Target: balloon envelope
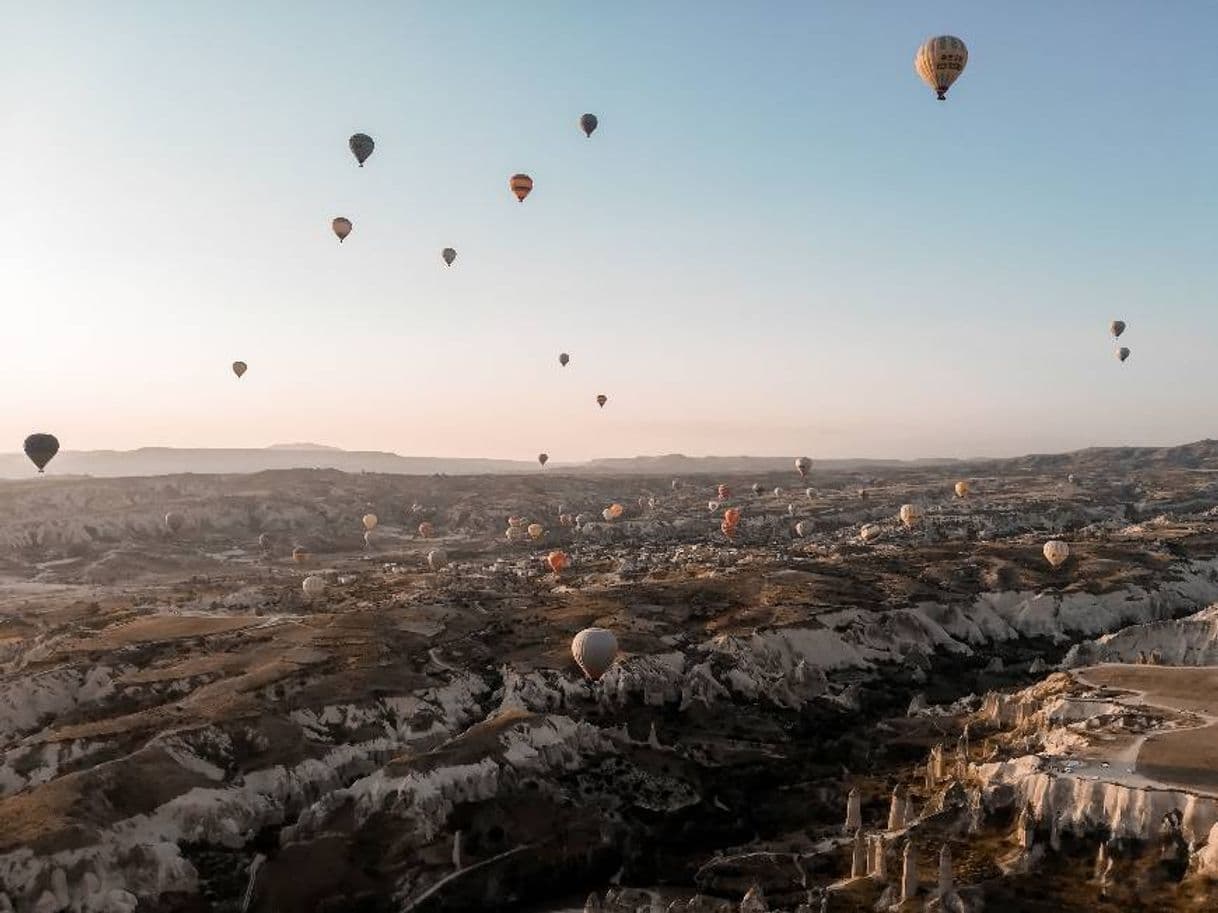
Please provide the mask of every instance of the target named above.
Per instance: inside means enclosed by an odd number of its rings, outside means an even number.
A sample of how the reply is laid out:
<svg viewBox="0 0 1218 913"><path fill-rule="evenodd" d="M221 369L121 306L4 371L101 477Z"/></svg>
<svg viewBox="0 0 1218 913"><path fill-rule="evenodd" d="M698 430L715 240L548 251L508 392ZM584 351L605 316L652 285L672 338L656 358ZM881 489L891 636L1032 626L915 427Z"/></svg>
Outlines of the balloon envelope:
<svg viewBox="0 0 1218 913"><path fill-rule="evenodd" d="M1116 353L1119 361L1123 362L1129 357L1130 353L1130 349L1126 347L1120 347Z"/></svg>
<svg viewBox="0 0 1218 913"><path fill-rule="evenodd" d="M241 378L246 372L248 368L247 364L242 361L235 361L232 365L232 369L237 378Z"/></svg>
<svg viewBox="0 0 1218 913"><path fill-rule="evenodd" d="M335 234L341 242L351 233L353 226L350 220L344 217L337 217L332 222L332 228Z"/></svg>
<svg viewBox="0 0 1218 913"><path fill-rule="evenodd" d="M1114 338L1119 338L1126 328L1126 323L1121 320L1113 320L1110 326L1110 332Z"/></svg>
<svg viewBox="0 0 1218 913"><path fill-rule="evenodd" d="M954 489L955 493L958 498L965 498L970 493L971 487L967 481L962 480L955 483Z"/></svg>
<svg viewBox="0 0 1218 913"><path fill-rule="evenodd" d="M375 529L379 521L378 517L373 513L367 513L362 518L363 525L368 532Z"/></svg>
<svg viewBox="0 0 1218 913"><path fill-rule="evenodd" d="M795 462L795 467L801 478L805 478L812 465L810 458L804 456L796 459Z"/></svg>
<svg viewBox="0 0 1218 913"><path fill-rule="evenodd" d="M361 168L374 150L375 144L371 137L362 133L356 133L349 138L349 147L358 162Z"/></svg>
<svg viewBox="0 0 1218 913"><path fill-rule="evenodd" d="M1059 540L1051 540L1046 542L1043 548L1043 552L1044 556L1054 568L1058 567L1068 559L1070 552L1069 546L1066 542Z"/></svg>
<svg viewBox="0 0 1218 913"><path fill-rule="evenodd" d="M878 538L882 533L882 529L879 525L870 524L863 526L860 530L860 538L865 542L871 542Z"/></svg>
<svg viewBox="0 0 1218 913"><path fill-rule="evenodd" d="M457 257L457 252L452 247L445 247L442 252L442 257L446 264L450 267Z"/></svg>
<svg viewBox="0 0 1218 913"><path fill-rule="evenodd" d="M920 78L936 93L939 100L945 100L947 91L960 75L967 64L968 56L967 48L962 40L953 36L939 36L928 39L918 50L915 56L915 70Z"/></svg>
<svg viewBox="0 0 1218 913"><path fill-rule="evenodd" d="M568 353L562 352L564 353L560 353L559 358L560 365L565 367L570 361L570 357Z"/></svg>
<svg viewBox="0 0 1218 913"><path fill-rule="evenodd" d="M549 458L547 453L540 453L538 456L538 460L539 464L543 466L547 463Z"/></svg>
<svg viewBox="0 0 1218 913"><path fill-rule="evenodd" d="M593 627L582 630L573 638L571 648L573 657L586 676L591 680L596 681L609 669L617 655L618 647L615 635L607 629Z"/></svg>
<svg viewBox="0 0 1218 913"><path fill-rule="evenodd" d="M544 534L544 527L540 524L535 523L529 525L527 528L527 532L530 538L534 540L539 540Z"/></svg>
<svg viewBox="0 0 1218 913"><path fill-rule="evenodd" d="M907 528L911 528L916 525L922 519L922 510L915 505L911 504L905 504L900 508L899 517L902 522Z"/></svg>
<svg viewBox="0 0 1218 913"><path fill-rule="evenodd" d="M601 394L596 397L597 404L602 408L603 408L607 401L608 397L603 394Z"/></svg>
<svg viewBox="0 0 1218 913"><path fill-rule="evenodd" d="M307 560L309 556L309 552L303 546L295 546L292 551L292 557L295 562L303 562Z"/></svg>
<svg viewBox="0 0 1218 913"><path fill-rule="evenodd" d="M806 521L801 521L796 524L795 529L796 532L799 537L805 537L811 534L812 530L811 524Z"/></svg>
<svg viewBox="0 0 1218 913"><path fill-rule="evenodd" d="M438 571L447 565L448 559L446 552L441 549L430 550L427 556L428 567L433 571Z"/></svg>
<svg viewBox="0 0 1218 913"><path fill-rule="evenodd" d="M561 573L569 564L569 559L567 554L561 550L551 551L547 557L547 563L551 571L557 574Z"/></svg>
<svg viewBox="0 0 1218 913"><path fill-rule="evenodd" d="M418 533L421 538L430 538L434 532L434 527L430 522L424 521L418 525Z"/></svg>
<svg viewBox="0 0 1218 913"><path fill-rule="evenodd" d="M36 433L28 436L24 442L24 452L37 468L39 472L43 471L51 459L57 454L60 446L56 436L45 433Z"/></svg>
<svg viewBox="0 0 1218 913"><path fill-rule="evenodd" d="M509 185L511 190L517 198L519 202L523 202L533 188L533 180L527 174L517 173L510 178Z"/></svg>
<svg viewBox="0 0 1218 913"><path fill-rule="evenodd" d="M325 591L326 585L322 577L314 575L310 575L303 580L302 585L303 592L308 596L315 596L320 595Z"/></svg>
<svg viewBox="0 0 1218 913"><path fill-rule="evenodd" d="M623 505L615 502L608 508L612 517L615 519L623 515L625 509Z"/></svg>
<svg viewBox="0 0 1218 913"><path fill-rule="evenodd" d="M598 119L596 115L589 113L584 113L580 119L580 127L589 138L597 128L598 124Z"/></svg>

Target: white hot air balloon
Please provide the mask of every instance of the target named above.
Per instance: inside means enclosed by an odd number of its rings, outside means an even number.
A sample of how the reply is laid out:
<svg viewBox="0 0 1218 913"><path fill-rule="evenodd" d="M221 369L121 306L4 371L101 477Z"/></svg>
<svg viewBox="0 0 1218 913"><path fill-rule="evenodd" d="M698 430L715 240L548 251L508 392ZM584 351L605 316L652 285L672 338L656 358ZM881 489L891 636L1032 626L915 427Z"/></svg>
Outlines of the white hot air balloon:
<svg viewBox="0 0 1218 913"><path fill-rule="evenodd" d="M781 487L776 487L772 490L775 497L782 497L782 491Z"/></svg>
<svg viewBox="0 0 1218 913"><path fill-rule="evenodd" d="M957 37L944 35L930 38L920 46L915 56L915 72L936 93L939 100L946 100L946 93L963 71L968 62L968 51L963 41Z"/></svg>
<svg viewBox="0 0 1218 913"><path fill-rule="evenodd" d="M718 501L712 501L707 502L708 511L712 513L717 512L720 505Z"/></svg>
<svg viewBox="0 0 1218 913"><path fill-rule="evenodd" d="M606 522L610 522L614 519L612 511L608 508L602 509L602 517Z"/></svg>
<svg viewBox="0 0 1218 913"><path fill-rule="evenodd" d="M592 627L581 631L573 638L571 648L573 657L589 680L596 681L611 667L618 653L618 643L613 633L607 629Z"/></svg>
<svg viewBox="0 0 1218 913"><path fill-rule="evenodd" d="M438 571L445 567L448 563L448 558L445 551L441 549L432 549L427 556L428 567L433 571Z"/></svg>
<svg viewBox="0 0 1218 913"><path fill-rule="evenodd" d="M362 521L364 527L367 531L371 531L377 527L379 521L377 516L373 513L368 513L363 516Z"/></svg>
<svg viewBox="0 0 1218 913"><path fill-rule="evenodd" d="M325 581L322 577L315 575L310 575L303 580L302 588L306 596L312 597L321 595L325 591L326 587Z"/></svg>
<svg viewBox="0 0 1218 913"><path fill-rule="evenodd" d="M1055 568L1059 567L1069 558L1070 550L1066 542L1059 540L1051 540L1046 542L1043 548L1043 554L1047 561Z"/></svg>
<svg viewBox="0 0 1218 913"><path fill-rule="evenodd" d="M817 496L816 490L810 487L806 489L805 494L808 500L814 500Z"/></svg>
<svg viewBox="0 0 1218 913"><path fill-rule="evenodd" d="M901 521L906 527L911 529L919 523L922 518L922 512L920 508L912 504L905 504L900 508L899 517Z"/></svg>
<svg viewBox="0 0 1218 913"><path fill-rule="evenodd" d="M954 490L957 497L962 499L967 497L971 490L971 486L969 482L961 480L955 483Z"/></svg>
<svg viewBox="0 0 1218 913"><path fill-rule="evenodd" d="M801 456L795 460L795 467L801 478L806 478L806 477L812 466L812 461L807 456Z"/></svg>
<svg viewBox="0 0 1218 913"><path fill-rule="evenodd" d="M793 503L788 503L787 508L787 512L789 516L795 516L795 507Z"/></svg>
<svg viewBox="0 0 1218 913"><path fill-rule="evenodd" d="M862 527L859 534L863 542L869 543L879 538L882 534L883 530L879 525L873 524L869 524Z"/></svg>
<svg viewBox="0 0 1218 913"><path fill-rule="evenodd" d="M812 531L812 525L807 521L801 521L796 524L795 529L796 533L799 537L804 538L810 535Z"/></svg>

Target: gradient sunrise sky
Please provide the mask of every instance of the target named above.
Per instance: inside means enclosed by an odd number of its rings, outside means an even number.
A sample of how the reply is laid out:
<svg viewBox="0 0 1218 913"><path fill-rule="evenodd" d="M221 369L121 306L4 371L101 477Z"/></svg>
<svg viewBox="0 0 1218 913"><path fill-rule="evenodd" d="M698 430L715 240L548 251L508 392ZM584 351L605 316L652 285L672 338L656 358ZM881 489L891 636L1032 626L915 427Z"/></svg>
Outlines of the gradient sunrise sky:
<svg viewBox="0 0 1218 913"><path fill-rule="evenodd" d="M766 2L306 2L114 2L5 3L5 51L0 56L0 300L4 307L0 450L16 450L31 430L57 433L65 449L261 445L298 440L416 455L581 458L658 452L879 457L1003 455L1105 444L1170 443L1218 435L1213 368L1218 341L1218 54L1218 5L1207 2ZM969 67L944 104L913 75L912 55L926 36L958 34L970 47ZM356 130L374 135L378 149L361 171L346 146ZM1129 362L1119 365L1106 327L1117 316L1128 321ZM519 206L506 187L512 172L530 172L537 189ZM355 233L340 248L329 228L335 215L351 217ZM586 110L600 115L601 129L587 141L576 124ZM239 383L228 367L237 358L251 365ZM460 252L452 270L439 257L448 244Z"/></svg>

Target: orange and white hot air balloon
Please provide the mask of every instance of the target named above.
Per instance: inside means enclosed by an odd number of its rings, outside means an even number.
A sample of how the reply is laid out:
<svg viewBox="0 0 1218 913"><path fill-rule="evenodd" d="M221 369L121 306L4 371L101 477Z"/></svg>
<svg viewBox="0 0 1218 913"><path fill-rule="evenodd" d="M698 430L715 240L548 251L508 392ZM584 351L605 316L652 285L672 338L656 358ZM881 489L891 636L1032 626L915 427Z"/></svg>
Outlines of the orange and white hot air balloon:
<svg viewBox="0 0 1218 913"><path fill-rule="evenodd" d="M1069 557L1070 551L1068 544L1061 540L1049 540L1043 547L1043 554L1052 567L1056 568L1063 564Z"/></svg>
<svg viewBox="0 0 1218 913"><path fill-rule="evenodd" d="M529 175L522 173L516 173L510 178L509 185L512 192L517 198L522 204L533 188L533 180Z"/></svg>
<svg viewBox="0 0 1218 913"><path fill-rule="evenodd" d="M348 219L344 217L338 217L332 220L332 230L341 243L351 232L353 228L352 222Z"/></svg>
<svg viewBox="0 0 1218 913"><path fill-rule="evenodd" d="M569 564L569 557L564 551L556 550L549 553L546 560L549 567L552 572L557 575L567 568Z"/></svg>
<svg viewBox="0 0 1218 913"><path fill-rule="evenodd" d="M968 51L963 41L957 37L944 35L930 38L920 46L915 56L915 72L936 93L939 100L946 100L946 93L963 71L968 62Z"/></svg>
<svg viewBox="0 0 1218 913"><path fill-rule="evenodd" d="M617 519L623 515L625 509L623 505L615 502L616 503L611 504L608 509L613 519Z"/></svg>

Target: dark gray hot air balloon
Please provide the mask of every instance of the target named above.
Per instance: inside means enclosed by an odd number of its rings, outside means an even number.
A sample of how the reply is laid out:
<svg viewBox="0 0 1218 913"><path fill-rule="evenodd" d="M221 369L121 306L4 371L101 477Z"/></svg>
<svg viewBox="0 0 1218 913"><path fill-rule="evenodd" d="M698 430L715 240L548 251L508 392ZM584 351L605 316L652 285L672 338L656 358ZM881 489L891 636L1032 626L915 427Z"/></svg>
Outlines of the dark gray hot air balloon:
<svg viewBox="0 0 1218 913"><path fill-rule="evenodd" d="M336 217L332 222L332 229L341 243L351 233L353 226L350 220L344 217Z"/></svg>
<svg viewBox="0 0 1218 913"><path fill-rule="evenodd" d="M456 250L450 247L447 247L442 250L442 257L446 264L446 265L451 267L457 256Z"/></svg>
<svg viewBox="0 0 1218 913"><path fill-rule="evenodd" d="M1120 362L1124 362L1128 358L1130 354L1130 349L1126 347L1121 347L1116 353L1118 358Z"/></svg>
<svg viewBox="0 0 1218 913"><path fill-rule="evenodd" d="M361 168L374 151L375 145L374 140L368 135L361 133L356 133L349 138L349 148L357 160Z"/></svg>
<svg viewBox="0 0 1218 913"><path fill-rule="evenodd" d="M543 468L548 461L549 457L547 453L540 453L537 458L539 463Z"/></svg>
<svg viewBox="0 0 1218 913"><path fill-rule="evenodd" d="M1126 323L1121 320L1113 320L1110 326L1110 332L1114 338L1119 338L1126 329Z"/></svg>
<svg viewBox="0 0 1218 913"><path fill-rule="evenodd" d="M562 352L559 357L560 365L564 367L569 363L570 357L568 353Z"/></svg>
<svg viewBox="0 0 1218 913"><path fill-rule="evenodd" d="M596 115L589 113L581 115L580 122L580 126L589 139L598 126L598 119Z"/></svg>
<svg viewBox="0 0 1218 913"><path fill-rule="evenodd" d="M27 456L35 465L40 473L44 472L45 467L57 453L60 446L56 436L46 433L36 433L28 436L24 442L24 451Z"/></svg>
<svg viewBox="0 0 1218 913"><path fill-rule="evenodd" d="M232 369L237 378L240 379L246 372L248 368L247 364L242 361L235 361L232 365Z"/></svg>
<svg viewBox="0 0 1218 913"><path fill-rule="evenodd" d="M602 408L603 408L609 398L605 394L601 394L596 397L597 404Z"/></svg>

